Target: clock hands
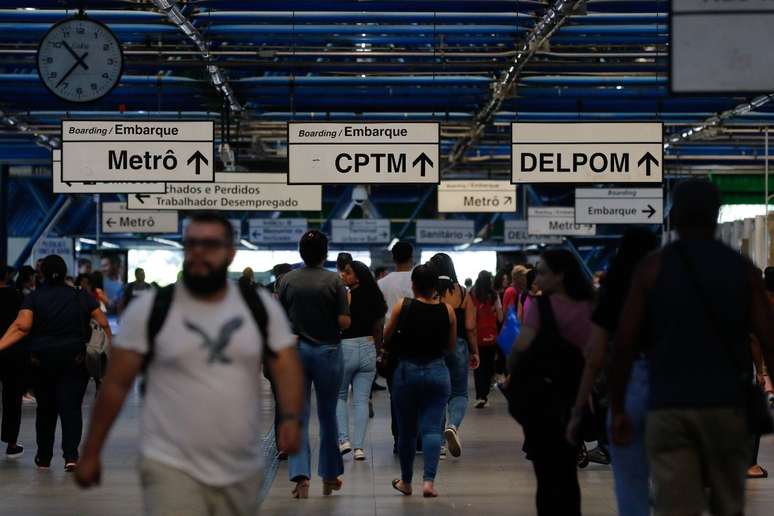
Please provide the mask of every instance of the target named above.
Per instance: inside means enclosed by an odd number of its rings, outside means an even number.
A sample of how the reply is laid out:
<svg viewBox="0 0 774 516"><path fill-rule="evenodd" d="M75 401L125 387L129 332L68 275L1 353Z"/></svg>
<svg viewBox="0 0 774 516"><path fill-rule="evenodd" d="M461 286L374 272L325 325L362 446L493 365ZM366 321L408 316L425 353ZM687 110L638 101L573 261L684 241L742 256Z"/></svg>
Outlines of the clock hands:
<svg viewBox="0 0 774 516"><path fill-rule="evenodd" d="M82 60L88 55L87 51L68 71L60 80L57 84L56 87L58 88L72 73L81 63L82 65Z"/></svg>
<svg viewBox="0 0 774 516"><path fill-rule="evenodd" d="M84 56L79 57L75 51L63 40L62 43L67 50L76 60L76 64L80 64L86 71L90 68L85 64L84 60L88 52L83 55Z"/></svg>

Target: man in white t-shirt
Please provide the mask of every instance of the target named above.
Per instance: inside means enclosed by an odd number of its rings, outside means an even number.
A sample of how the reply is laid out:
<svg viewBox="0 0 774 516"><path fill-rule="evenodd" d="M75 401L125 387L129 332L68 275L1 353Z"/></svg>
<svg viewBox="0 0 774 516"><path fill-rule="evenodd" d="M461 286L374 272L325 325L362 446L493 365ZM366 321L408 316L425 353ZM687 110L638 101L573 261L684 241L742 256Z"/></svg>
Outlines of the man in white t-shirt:
<svg viewBox="0 0 774 516"><path fill-rule="evenodd" d="M387 314L385 314L385 324L389 318L389 314L396 303L403 298L413 298L412 284L411 279L411 272L413 268L413 246L408 242L404 241L400 241L396 243L392 249L393 260L396 266L396 272L391 272L378 281L378 285L384 296L388 309Z"/></svg>
<svg viewBox="0 0 774 516"><path fill-rule="evenodd" d="M264 345L268 347L268 365L276 382L281 420L279 431L280 448L292 453L298 449L300 441L300 422L303 411L302 372L296 350L296 339L281 307L267 292L258 293L266 314L266 343L245 295L226 276L235 254L231 224L219 215L206 213L192 215L183 240L185 256L181 282L176 283L167 314L155 337L153 349L149 356L149 321L157 292L151 292L135 300L124 313L119 336L114 343L108 369L96 403L86 443L76 471L76 480L82 488L99 484L101 472L100 454L109 431L148 355L140 448L140 472L146 515L213 515L255 516L262 473L259 418L262 355Z"/></svg>

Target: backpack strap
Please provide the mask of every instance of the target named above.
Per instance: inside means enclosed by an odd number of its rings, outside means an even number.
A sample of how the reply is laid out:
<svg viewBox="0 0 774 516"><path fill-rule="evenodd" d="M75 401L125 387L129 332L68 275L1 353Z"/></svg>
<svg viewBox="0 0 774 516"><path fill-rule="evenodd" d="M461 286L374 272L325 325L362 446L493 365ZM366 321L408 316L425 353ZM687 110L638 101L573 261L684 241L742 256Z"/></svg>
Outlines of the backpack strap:
<svg viewBox="0 0 774 516"><path fill-rule="evenodd" d="M146 373L148 368L154 357L155 353L155 342L158 334L163 326L169 312L174 295L175 284L173 284L157 289L150 314L147 324L147 329L148 349L144 357L142 368L142 372Z"/></svg>
<svg viewBox="0 0 774 516"><path fill-rule="evenodd" d="M264 357L273 358L277 355L268 345L268 314L259 294L257 289L263 289L260 286L256 288L245 284L240 283L239 286L240 293L244 301L247 305L257 325L263 341Z"/></svg>

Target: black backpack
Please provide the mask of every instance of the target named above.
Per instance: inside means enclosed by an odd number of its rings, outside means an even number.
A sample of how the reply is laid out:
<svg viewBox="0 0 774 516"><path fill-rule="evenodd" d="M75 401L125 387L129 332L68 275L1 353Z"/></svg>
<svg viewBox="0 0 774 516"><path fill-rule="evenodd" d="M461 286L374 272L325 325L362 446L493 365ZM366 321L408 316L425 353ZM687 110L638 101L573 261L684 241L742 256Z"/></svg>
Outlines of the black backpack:
<svg viewBox="0 0 774 516"><path fill-rule="evenodd" d="M559 333L550 300L547 296L539 296L534 300L538 303L541 324L539 332L529 348L519 354L512 371L507 394L509 412L516 421L523 425L536 421L566 424L577 395L585 363L582 352L563 338Z"/></svg>
<svg viewBox="0 0 774 516"><path fill-rule="evenodd" d="M144 357L142 368L142 373L147 377L147 370L155 355L156 338L164 324L174 298L175 283L157 290L148 321L147 326L148 350ZM238 288L242 297L254 319L260 331L264 346L264 357L274 358L275 354L268 345L268 315L264 305L256 289L246 285L239 284Z"/></svg>

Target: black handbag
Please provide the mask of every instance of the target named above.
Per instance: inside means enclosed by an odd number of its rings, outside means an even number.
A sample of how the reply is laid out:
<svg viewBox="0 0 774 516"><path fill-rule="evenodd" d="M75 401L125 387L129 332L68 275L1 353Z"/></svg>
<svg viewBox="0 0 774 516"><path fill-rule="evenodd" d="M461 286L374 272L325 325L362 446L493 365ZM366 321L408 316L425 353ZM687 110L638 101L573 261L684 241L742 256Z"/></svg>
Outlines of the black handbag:
<svg viewBox="0 0 774 516"><path fill-rule="evenodd" d="M405 335L405 326L408 312L412 302L411 298L404 298L398 318L395 329L388 342L385 340L385 344L378 354L376 363L377 373L386 379L390 379L397 368L398 364L398 353L402 346Z"/></svg>
<svg viewBox="0 0 774 516"><path fill-rule="evenodd" d="M745 399L743 400L749 432L753 435L766 435L774 433L774 422L764 393L758 384L753 382L750 368L744 366L743 360L740 360L739 354L732 344L732 339L725 336L725 325L718 323L721 319L717 317L699 280L695 275L695 268L692 260L677 243L675 248L701 300L708 319L717 333L723 339L727 350L739 372L739 379Z"/></svg>
<svg viewBox="0 0 774 516"><path fill-rule="evenodd" d="M523 425L536 421L550 421L560 424L566 424L576 397L585 363L582 352L563 338L559 333L548 295L535 298L538 304L541 326L536 337L528 349L522 352L512 351L517 354L510 376L510 380L505 391L510 415L518 422Z"/></svg>

